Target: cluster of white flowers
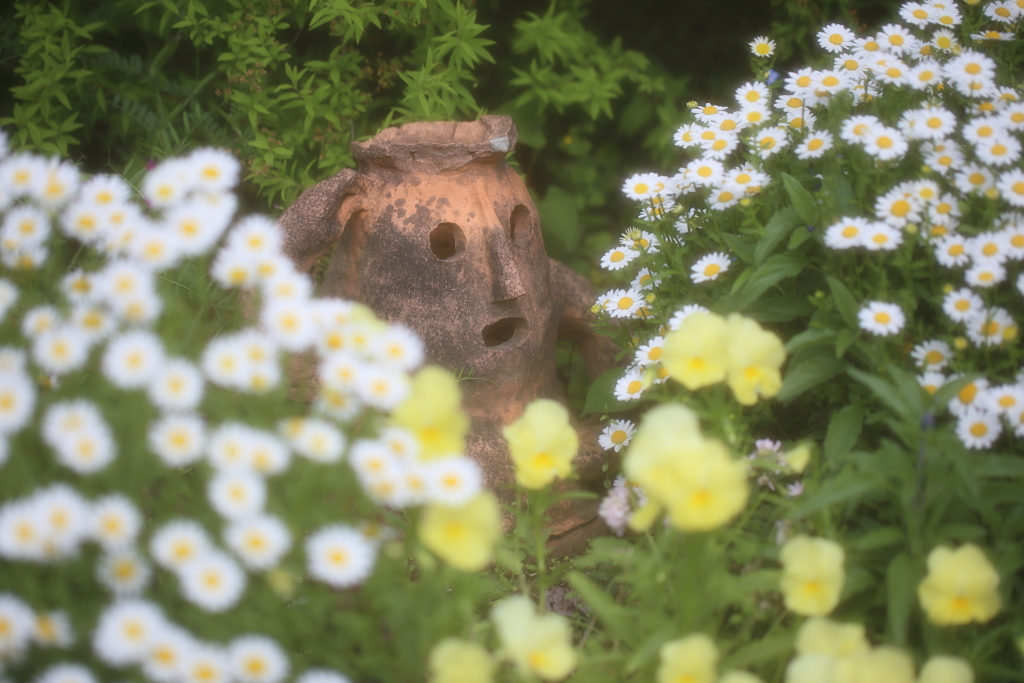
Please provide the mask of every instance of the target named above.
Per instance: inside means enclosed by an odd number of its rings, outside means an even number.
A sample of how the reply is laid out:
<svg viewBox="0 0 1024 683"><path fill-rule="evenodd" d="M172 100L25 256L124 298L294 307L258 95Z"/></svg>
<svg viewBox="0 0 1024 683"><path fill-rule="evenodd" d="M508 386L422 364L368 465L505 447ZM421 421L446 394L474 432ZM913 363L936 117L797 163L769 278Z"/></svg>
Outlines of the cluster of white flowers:
<svg viewBox="0 0 1024 683"><path fill-rule="evenodd" d="M57 463L73 476L94 477L124 463L113 403L82 396L80 376L106 385L108 392L133 392L130 400L147 399L158 415L145 428L147 449L167 468L184 471L201 466L208 505L221 520L221 548L204 523L185 517L147 523L131 498L114 492L90 501L70 484L49 484L0 505L0 560L13 562L54 563L80 556L83 543L97 542L96 579L113 597L91 636L96 656L113 666L138 665L152 681L282 681L290 666L279 645L261 636L241 637L227 646L201 642L164 618L157 606L144 600L156 566L173 574L181 596L201 609L217 613L235 608L246 593L247 571L274 573L293 545L293 529L271 510L270 480L287 472L295 454L316 464L337 464L351 451L350 463L370 497L389 507L437 502L460 505L483 489L479 466L461 454L421 463L417 438L394 426L350 446L343 427L371 411L389 412L409 395L409 374L423 362L424 348L418 337L406 327L381 323L366 307L346 301L312 298L312 283L281 251L281 231L271 220L255 215L232 222L238 204L232 191L241 167L225 152L206 148L160 164L146 176L141 188L149 209L140 208L128 183L114 175L83 179L73 165L28 154L7 155L7 137L0 133L0 259L9 276L0 278L0 324L19 328L23 340L0 347L0 465L29 453L10 452L14 437L34 427ZM163 272L213 250L210 277L223 288L248 288L240 297L251 326L210 339L195 359L179 355L154 331L164 309ZM274 432L231 419L211 425L202 412L203 399L217 386L239 394L262 395L282 385L285 353L315 352L319 361L309 385L316 394L312 415L283 419ZM372 573L380 535L342 524L326 524L318 530L303 530L309 576L335 587L356 586ZM30 639L61 645L71 639L67 619L58 613L37 616L14 596L0 595L0 635L0 663L14 662ZM100 265L72 270L54 284L48 303L25 310L18 284L21 273L42 274L54 240L69 238L100 258L81 261ZM84 666L69 664L46 673L44 680L96 680ZM308 683L346 683L340 673L314 668L296 680ZM40 384L60 391L57 398L40 399ZM133 451L132 459L152 457Z"/></svg>
<svg viewBox="0 0 1024 683"><path fill-rule="evenodd" d="M241 683L281 683L288 676L291 666L287 654L275 640L263 635L249 634L238 636L226 644L203 641L165 616L159 606L151 602L135 599L126 599L115 602L104 610L92 637L92 647L98 657L109 666L117 668L137 666L146 678L157 683L227 683L233 681ZM348 680L339 673L312 669L297 678L297 682L311 683L326 674L328 680L344 683ZM95 681L90 677L82 680Z"/></svg>
<svg viewBox="0 0 1024 683"><path fill-rule="evenodd" d="M816 38L832 60L831 69L802 68L780 77L774 88L765 82L747 82L735 91L736 107L693 103L694 121L678 128L674 143L696 153L672 178L643 172L625 180L624 195L644 204L644 218L678 215L670 241L685 240L687 233L732 206L744 203L773 181L764 171L765 162L787 148L791 157L816 164L833 157L846 168L857 164L886 170L915 157L925 161L902 180L872 196L870 215L833 217L818 234L829 249L905 261L916 251L935 261L937 274L962 276L962 287L948 286L943 308L950 321L949 336L978 347L1004 347L1017 341L1020 326L1008 309L991 303L1009 280L1024 295L1024 212L1024 172L1021 168L1024 97L1019 89L997 85L995 61L980 50L961 43L953 32L963 21L962 9L944 0L902 3L899 14L906 23L887 24L874 34L861 36L841 24L825 25ZM966 446L980 448L991 446L1002 431L1001 417L1017 435L1024 436L1024 412L1011 397L1024 390L1020 379L1001 378L1003 405L981 400L967 417L958 413L958 432ZM860 328L871 335L903 337L913 316L906 303L863 300L858 316ZM658 288L634 283L631 289L613 290L599 298L594 310L614 317L650 319ZM1022 11L1017 3L991 1L980 9L995 27L972 36L972 41L1007 40ZM611 271L639 263L652 283L653 259L625 239L601 261ZM717 280L733 262L730 254L717 252L702 255L689 265L693 284ZM637 399L656 379L650 370L632 367L615 388L619 400ZM959 375L943 376L943 368L931 364L919 381L932 392ZM750 43L753 55L766 58L774 54L775 42L760 36ZM676 313L666 326L673 330L694 305ZM984 210L984 223L975 218L974 205Z"/></svg>

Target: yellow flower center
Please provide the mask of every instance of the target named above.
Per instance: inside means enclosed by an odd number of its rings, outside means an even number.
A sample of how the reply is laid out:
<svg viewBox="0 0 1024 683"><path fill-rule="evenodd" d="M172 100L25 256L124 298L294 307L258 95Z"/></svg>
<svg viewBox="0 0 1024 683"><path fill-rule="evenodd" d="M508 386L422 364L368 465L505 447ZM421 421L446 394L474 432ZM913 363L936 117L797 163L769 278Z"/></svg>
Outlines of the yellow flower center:
<svg viewBox="0 0 1024 683"><path fill-rule="evenodd" d="M944 354L937 350L934 349L927 352L925 356L925 361L929 364L938 364L944 360Z"/></svg>
<svg viewBox="0 0 1024 683"><path fill-rule="evenodd" d="M627 393L632 395L637 393L641 391L642 387L642 381L638 380L633 380L628 384L627 389Z"/></svg>
<svg viewBox="0 0 1024 683"><path fill-rule="evenodd" d="M875 321L880 324L887 324L891 321L891 317L888 313L884 312L877 312L874 316Z"/></svg>
<svg viewBox="0 0 1024 683"><path fill-rule="evenodd" d="M971 383L961 389L958 394L958 398L962 403L967 404L972 403L978 392L977 384Z"/></svg>
<svg viewBox="0 0 1024 683"><path fill-rule="evenodd" d="M616 307L620 310L626 310L633 306L634 300L627 296L623 296L618 302Z"/></svg>
<svg viewBox="0 0 1024 683"><path fill-rule="evenodd" d="M650 188L647 184L643 183L637 183L634 187L634 192L637 194L644 194L648 193Z"/></svg>
<svg viewBox="0 0 1024 683"><path fill-rule="evenodd" d="M719 273L721 269L720 265L716 263L711 263L706 266L703 271L703 274L708 277L713 276Z"/></svg>
<svg viewBox="0 0 1024 683"><path fill-rule="evenodd" d="M960 244L952 244L948 250L948 254L955 257L963 254L965 250L964 246Z"/></svg>
<svg viewBox="0 0 1024 683"><path fill-rule="evenodd" d="M625 431L620 429L613 432L610 438L613 444L621 444L627 439L627 435Z"/></svg>

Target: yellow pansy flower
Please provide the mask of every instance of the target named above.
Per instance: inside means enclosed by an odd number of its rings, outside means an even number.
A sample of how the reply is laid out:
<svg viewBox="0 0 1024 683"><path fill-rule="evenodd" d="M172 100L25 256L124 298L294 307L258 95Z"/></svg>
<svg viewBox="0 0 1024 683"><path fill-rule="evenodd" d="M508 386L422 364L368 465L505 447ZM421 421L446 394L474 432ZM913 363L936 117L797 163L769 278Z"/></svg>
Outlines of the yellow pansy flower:
<svg viewBox="0 0 1024 683"><path fill-rule="evenodd" d="M754 405L760 397L769 398L777 395L782 385L780 369L786 358L783 343L775 334L765 331L754 321L734 313L730 314L726 322L726 332L728 343L728 367L727 382L739 402L744 405Z"/></svg>
<svg viewBox="0 0 1024 683"><path fill-rule="evenodd" d="M1001 600L998 591L999 576L984 554L977 546L968 543L955 550L942 546L933 549L927 559L928 574L918 586L918 595L923 609L932 623L942 626L965 624L975 621L981 623L991 620L1000 610Z"/></svg>
<svg viewBox="0 0 1024 683"><path fill-rule="evenodd" d="M689 683L713 683L716 679L716 669L719 653L714 641L707 635L698 633L665 643L660 649L660 662L656 677L658 683L678 683L682 681Z"/></svg>
<svg viewBox="0 0 1024 683"><path fill-rule="evenodd" d="M449 372L437 366L427 366L420 370L412 380L409 396L392 411L392 420L394 424L407 430L417 437L420 445L420 458L426 460L460 454L466 449L464 439L470 423L461 408L461 392L456 382Z"/></svg>
<svg viewBox="0 0 1024 683"><path fill-rule="evenodd" d="M717 314L697 312L686 317L678 329L666 334L662 362L671 377L682 384L688 389L693 390L725 380L729 366L727 327L726 320Z"/></svg>
<svg viewBox="0 0 1024 683"><path fill-rule="evenodd" d="M650 502L633 516L630 523L634 529L643 529L651 524L663 508L667 510L670 522L677 528L687 531L702 531L720 527L741 511L746 503L749 491L745 464L731 458L724 444L717 440L704 438L700 431L697 417L689 408L676 404L665 404L648 411L626 454L623 469L628 479L644 487Z"/></svg>
<svg viewBox="0 0 1024 683"><path fill-rule="evenodd" d="M508 443L519 484L528 489L539 489L550 484L555 477L566 478L572 471L571 462L578 450L578 435L569 422L568 411L559 402L549 399L537 399L530 403L520 418L503 429L503 434Z"/></svg>
<svg viewBox="0 0 1024 683"><path fill-rule="evenodd" d="M448 637L436 644L429 654L428 666L431 676L430 683L492 683L495 666L495 662L487 651L478 644L455 637Z"/></svg>
<svg viewBox="0 0 1024 683"><path fill-rule="evenodd" d="M553 681L564 679L577 666L577 655L571 644L571 631L568 621L562 616L552 613L538 615L531 601L523 595L516 595L502 600L495 605L491 613L505 656L515 664L521 673Z"/></svg>
<svg viewBox="0 0 1024 683"><path fill-rule="evenodd" d="M782 548L780 555L783 571L780 584L786 606L790 611L806 616L824 616L830 613L838 603L845 579L844 566L845 554L841 545L831 540L800 535L789 540Z"/></svg>
<svg viewBox="0 0 1024 683"><path fill-rule="evenodd" d="M501 534L501 525L499 505L494 495L488 491L483 491L463 506L432 505L426 508L422 514L419 529L419 537L425 546L455 568L469 572L479 571L489 564L492 558L494 545Z"/></svg>

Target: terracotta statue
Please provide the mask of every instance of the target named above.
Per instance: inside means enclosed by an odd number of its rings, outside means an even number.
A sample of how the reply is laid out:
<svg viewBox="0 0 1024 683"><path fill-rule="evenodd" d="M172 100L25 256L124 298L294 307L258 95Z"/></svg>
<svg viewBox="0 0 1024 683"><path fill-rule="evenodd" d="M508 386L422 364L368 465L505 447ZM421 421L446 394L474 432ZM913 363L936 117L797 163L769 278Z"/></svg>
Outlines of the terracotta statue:
<svg viewBox="0 0 1024 683"><path fill-rule="evenodd" d="M592 378L612 366L615 346L592 331L590 309L597 297L587 280L546 255L537 211L520 177L504 160L515 146L517 131L509 116L484 116L479 121L414 123L384 130L368 142L351 144L359 171L347 169L305 191L281 217L286 254L306 273L331 246L336 244L319 294L364 302L384 320L404 323L424 339L429 361L471 378L461 383L464 408L472 422L466 452L481 464L487 485L505 500L511 500L514 472L500 429L517 418L535 397L563 398L555 367L556 341L566 339L578 344ZM571 499L552 511L552 551L564 554L581 551L589 538L607 528L596 515L597 501ZM581 447L573 466L581 479L571 485L604 493L602 466L609 456L596 445L597 424L579 426Z"/></svg>

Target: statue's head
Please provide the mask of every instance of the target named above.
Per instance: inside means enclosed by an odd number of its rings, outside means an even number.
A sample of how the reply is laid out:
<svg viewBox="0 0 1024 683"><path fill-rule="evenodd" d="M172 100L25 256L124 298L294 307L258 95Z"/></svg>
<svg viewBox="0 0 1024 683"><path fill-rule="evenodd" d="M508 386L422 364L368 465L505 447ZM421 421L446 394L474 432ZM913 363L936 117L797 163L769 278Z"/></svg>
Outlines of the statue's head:
<svg viewBox="0 0 1024 683"><path fill-rule="evenodd" d="M352 144L359 171L343 173L307 192L281 220L286 230L286 248L306 266L314 251L302 262L304 250L295 240L337 241L320 294L364 302L386 321L403 323L421 334L431 361L494 384L503 403L522 390L525 401L555 391L554 358L556 323L552 318L549 265L542 239L537 211L520 177L504 160L516 141L516 130L509 116L490 116L474 122L414 123L386 130L365 143ZM300 226L310 200L330 225L324 236Z"/></svg>

